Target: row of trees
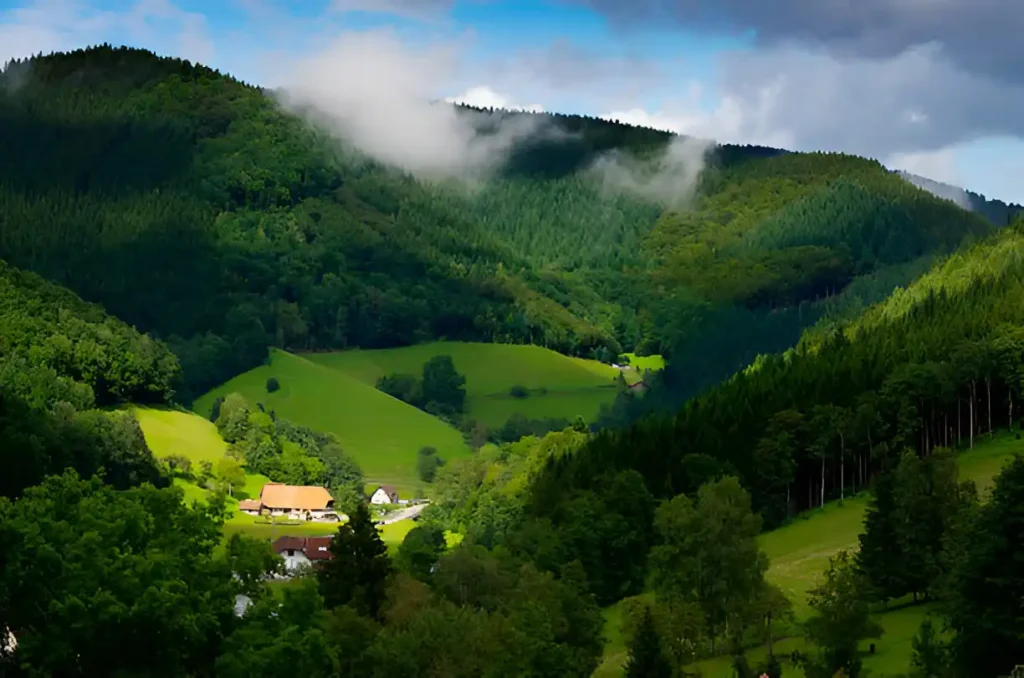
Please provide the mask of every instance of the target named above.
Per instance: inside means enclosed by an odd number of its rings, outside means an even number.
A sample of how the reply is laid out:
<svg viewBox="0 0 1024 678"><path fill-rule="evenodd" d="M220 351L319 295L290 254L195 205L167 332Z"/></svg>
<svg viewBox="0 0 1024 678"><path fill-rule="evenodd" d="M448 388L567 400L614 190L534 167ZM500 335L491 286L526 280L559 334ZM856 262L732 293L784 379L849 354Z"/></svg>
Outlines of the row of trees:
<svg viewBox="0 0 1024 678"><path fill-rule="evenodd" d="M425 411L452 421L457 421L465 411L465 377L458 372L450 355L439 355L431 358L423 365L421 376L399 373L386 375L378 379L376 386L379 390Z"/></svg>

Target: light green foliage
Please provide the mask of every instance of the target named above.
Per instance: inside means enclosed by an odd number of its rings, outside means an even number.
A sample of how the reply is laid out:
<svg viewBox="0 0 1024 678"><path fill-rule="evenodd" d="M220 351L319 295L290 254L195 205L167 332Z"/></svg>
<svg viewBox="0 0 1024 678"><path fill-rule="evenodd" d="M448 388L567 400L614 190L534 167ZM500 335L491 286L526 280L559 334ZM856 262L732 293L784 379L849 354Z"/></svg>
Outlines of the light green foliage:
<svg viewBox="0 0 1024 678"><path fill-rule="evenodd" d="M500 539L522 514L524 502L532 480L541 470L550 457L559 458L580 449L588 439L588 435L571 429L550 433L542 438L526 437L517 442L483 448L472 457L456 460L439 469L429 494L432 502L424 514L425 519L434 520L448 530L470 535L486 544L492 545Z"/></svg>
<svg viewBox="0 0 1024 678"><path fill-rule="evenodd" d="M823 583L811 590L809 601L815 613L807 623L807 638L817 650L804 666L809 678L832 678L840 669L851 678L859 678L862 670L862 662L859 656L859 644L863 639L880 637L884 631L870 616L869 602L864 594L868 586L847 551L841 551L830 559Z"/></svg>
<svg viewBox="0 0 1024 678"><path fill-rule="evenodd" d="M216 463L227 454L228 446L213 423L206 419L189 412L176 410L137 407L131 409L145 435L147 443L157 458L164 458L174 455L180 455L191 461L195 467L202 461L210 461Z"/></svg>
<svg viewBox="0 0 1024 678"><path fill-rule="evenodd" d="M395 485L400 491L411 492L418 484L416 473L416 452L423 446L434 446L441 458L448 459L469 453L459 432L436 418L337 371L316 364L304 358L273 350L270 365L256 368L227 382L196 401L193 408L202 415L209 412L215 399L234 392L240 394L250 403L263 403L266 409L274 411L278 417L314 430L335 435L344 451L360 466L369 482ZM266 393L265 380L272 373L280 376L281 389L271 394Z"/></svg>
<svg viewBox="0 0 1024 678"><path fill-rule="evenodd" d="M702 612L704 629L712 645L729 623L733 634L741 633L746 612L764 589L764 574L768 567L768 561L755 540L761 528L761 518L751 512L749 495L733 476L702 486L695 499L680 495L662 504L655 515L654 525L661 542L650 551L651 587L661 601L683 605L694 602Z"/></svg>

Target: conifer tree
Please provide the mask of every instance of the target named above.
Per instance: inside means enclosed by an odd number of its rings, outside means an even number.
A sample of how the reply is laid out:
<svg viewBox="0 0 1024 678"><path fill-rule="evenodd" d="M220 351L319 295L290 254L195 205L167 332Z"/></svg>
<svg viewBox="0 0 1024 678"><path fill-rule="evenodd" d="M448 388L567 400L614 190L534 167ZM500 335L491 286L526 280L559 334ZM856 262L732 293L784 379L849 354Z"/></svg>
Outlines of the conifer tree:
<svg viewBox="0 0 1024 678"><path fill-rule="evenodd" d="M349 522L340 526L329 548L332 558L323 562L317 573L320 592L328 609L351 603L360 613L378 619L386 596L386 584L392 568L385 547L372 521L367 505L360 501L352 513Z"/></svg>
<svg viewBox="0 0 1024 678"><path fill-rule="evenodd" d="M644 612L629 648L629 655L625 671L626 678L671 678L672 674L671 666L663 654L651 610L648 606Z"/></svg>

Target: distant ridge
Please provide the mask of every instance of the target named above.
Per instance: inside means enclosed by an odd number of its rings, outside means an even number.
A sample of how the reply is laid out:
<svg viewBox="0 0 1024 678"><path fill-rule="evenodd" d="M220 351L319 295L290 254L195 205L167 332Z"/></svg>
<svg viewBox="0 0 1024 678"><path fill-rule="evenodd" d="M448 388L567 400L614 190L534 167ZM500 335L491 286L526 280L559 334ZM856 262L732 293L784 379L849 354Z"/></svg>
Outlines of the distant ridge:
<svg viewBox="0 0 1024 678"><path fill-rule="evenodd" d="M946 199L974 212L981 214L1000 227L1011 223L1016 214L1024 210L1024 206L1014 203L1006 203L1000 200L987 198L983 195L947 183L941 182L902 170L891 170L909 182L929 192L938 197Z"/></svg>

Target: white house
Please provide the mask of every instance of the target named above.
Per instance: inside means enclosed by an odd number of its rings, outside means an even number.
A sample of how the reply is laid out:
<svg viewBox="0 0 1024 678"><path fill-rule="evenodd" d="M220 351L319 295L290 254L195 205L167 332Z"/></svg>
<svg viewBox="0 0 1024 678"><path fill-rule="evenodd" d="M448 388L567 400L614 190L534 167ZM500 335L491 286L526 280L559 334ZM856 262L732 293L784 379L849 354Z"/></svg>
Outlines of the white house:
<svg viewBox="0 0 1024 678"><path fill-rule="evenodd" d="M283 536L273 542L272 547L275 552L284 559L286 571L292 573L301 568L309 567L318 562L332 558L329 548L332 537L293 537Z"/></svg>
<svg viewBox="0 0 1024 678"><path fill-rule="evenodd" d="M397 492L392 485L380 485L375 489L370 498L370 504L381 505L387 504L399 503L399 497Z"/></svg>

